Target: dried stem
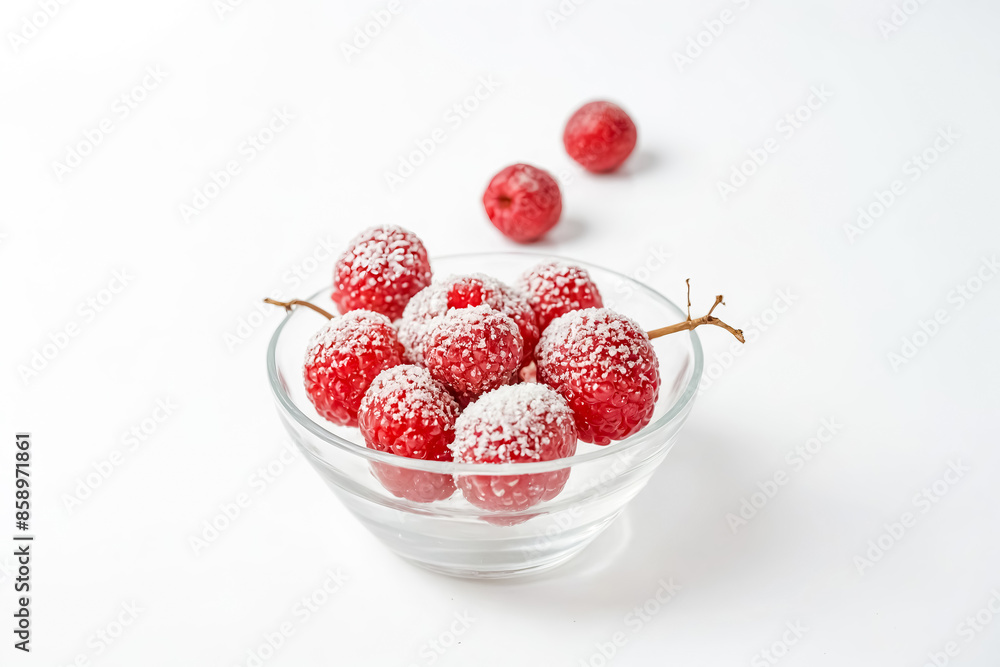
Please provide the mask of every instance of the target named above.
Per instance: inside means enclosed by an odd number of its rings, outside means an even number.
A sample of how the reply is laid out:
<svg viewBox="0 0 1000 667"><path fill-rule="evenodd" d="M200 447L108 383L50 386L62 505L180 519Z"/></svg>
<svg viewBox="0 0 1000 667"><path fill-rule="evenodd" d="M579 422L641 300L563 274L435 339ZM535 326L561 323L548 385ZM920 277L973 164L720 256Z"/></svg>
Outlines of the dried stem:
<svg viewBox="0 0 1000 667"><path fill-rule="evenodd" d="M670 334L687 330L692 330L701 325L706 324L718 326L730 332L740 343L745 343L742 330L735 329L721 320L712 315L716 307L720 305L725 305L722 294L717 296L714 304L706 315L692 320L690 309L691 305L690 294L690 280L687 279L687 294L688 314L686 320L677 324L653 330L647 333L649 339L653 339Z"/></svg>
<svg viewBox="0 0 1000 667"><path fill-rule="evenodd" d="M322 315L328 319L332 319L333 315L313 304L306 301L296 299L286 302L282 302L269 298L265 298L263 302L273 305L282 307L290 312L295 305L306 307Z"/></svg>

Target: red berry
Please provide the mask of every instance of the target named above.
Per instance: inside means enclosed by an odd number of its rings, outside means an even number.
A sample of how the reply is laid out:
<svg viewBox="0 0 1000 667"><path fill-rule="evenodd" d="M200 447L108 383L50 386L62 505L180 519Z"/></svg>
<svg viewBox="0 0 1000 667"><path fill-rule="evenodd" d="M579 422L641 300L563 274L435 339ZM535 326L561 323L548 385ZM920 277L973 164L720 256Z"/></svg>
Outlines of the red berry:
<svg viewBox="0 0 1000 667"><path fill-rule="evenodd" d="M454 438L454 423L459 414L459 407L445 386L433 379L426 369L411 365L400 365L383 371L375 378L360 405L358 416L360 430L369 448L406 457L427 460L450 461L453 457L449 447ZM397 496L417 502L432 502L450 497L455 489L454 479L449 475L419 471L380 462L372 462L372 472L386 489Z"/></svg>
<svg viewBox="0 0 1000 667"><path fill-rule="evenodd" d="M354 239L335 265L332 298L341 313L357 309L365 309L381 313L394 320L400 316L411 297L431 283L431 269L426 250L416 235L398 226L382 225L364 231Z"/></svg>
<svg viewBox="0 0 1000 667"><path fill-rule="evenodd" d="M544 330L553 319L570 311L603 306L602 298L597 287L586 270L580 267L560 262L546 262L540 264L523 274L517 284L518 289L526 295L536 317L540 329Z"/></svg>
<svg viewBox="0 0 1000 667"><path fill-rule="evenodd" d="M573 311L555 319L544 332L536 350L538 380L552 387L564 397L572 408L581 440L599 445L622 439L637 432L651 420L658 394L660 381L657 356L644 330L630 319L606 308Z"/></svg>
<svg viewBox="0 0 1000 667"><path fill-rule="evenodd" d="M540 334L532 309L526 298L508 286L489 276L477 273L464 276L451 276L443 281L437 281L414 296L407 306L399 323L399 337L405 348L407 360L416 363L423 363L422 349L430 326L435 319L447 313L449 309L486 305L505 314L516 322L523 341L522 361L529 362Z"/></svg>
<svg viewBox="0 0 1000 667"><path fill-rule="evenodd" d="M471 397L496 388L508 382L519 367L522 357L523 342L517 324L510 318L486 305L471 308L452 309L434 321L427 334L423 349L424 364L432 376L460 395Z"/></svg>
<svg viewBox="0 0 1000 667"><path fill-rule="evenodd" d="M562 201L558 184L548 172L526 164L515 164L504 169L494 176L484 194L483 201L487 215L496 228L513 241L524 243L539 239L558 222L562 208Z"/></svg>
<svg viewBox="0 0 1000 667"><path fill-rule="evenodd" d="M605 101L594 101L584 105L573 114L567 123L563 137L565 149L571 157L590 172L606 172L615 170L623 163L633 150L637 140L637 133L635 124L625 111L613 103Z"/></svg>
<svg viewBox="0 0 1000 667"><path fill-rule="evenodd" d="M577 434L572 410L556 392L541 384L519 384L502 387L481 397L466 409L456 422L456 436L452 448L456 462L490 464L548 461L574 455L577 444ZM523 511L542 501L554 499L564 487L570 472L568 468L551 472L511 476L487 475L471 475L458 477L458 486L471 504L488 511Z"/></svg>
<svg viewBox="0 0 1000 667"><path fill-rule="evenodd" d="M364 310L356 310L332 319L311 338L306 354L304 372L305 387L309 398L321 416L334 423L347 426L357 426L358 406L374 378L382 371L402 363L403 349L389 320L384 315Z"/></svg>
<svg viewBox="0 0 1000 667"><path fill-rule="evenodd" d="M414 502L429 503L449 498L454 492L456 487L453 477L449 475L424 471L414 470L381 462L371 461L372 473L384 488L394 495Z"/></svg>
<svg viewBox="0 0 1000 667"><path fill-rule="evenodd" d="M360 430L370 448L410 458L427 460L450 461L452 457L449 447L454 438L454 423L460 413L459 406L443 384L434 379L426 369L413 365L399 365L383 371L375 378L360 404L358 416Z"/></svg>

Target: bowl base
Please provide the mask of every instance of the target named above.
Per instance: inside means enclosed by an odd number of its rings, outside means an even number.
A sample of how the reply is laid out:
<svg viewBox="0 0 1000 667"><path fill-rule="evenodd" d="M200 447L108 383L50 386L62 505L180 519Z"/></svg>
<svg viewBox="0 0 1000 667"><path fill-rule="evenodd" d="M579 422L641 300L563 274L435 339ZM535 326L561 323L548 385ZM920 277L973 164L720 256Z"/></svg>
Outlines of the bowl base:
<svg viewBox="0 0 1000 667"><path fill-rule="evenodd" d="M525 577L550 571L565 564L581 552L590 543L587 542L570 551L561 553L556 557L540 562L514 568L502 569L485 569L465 568L454 566L442 566L413 559L395 551L397 556L413 565L435 573L458 578L479 580L488 579L508 579Z"/></svg>

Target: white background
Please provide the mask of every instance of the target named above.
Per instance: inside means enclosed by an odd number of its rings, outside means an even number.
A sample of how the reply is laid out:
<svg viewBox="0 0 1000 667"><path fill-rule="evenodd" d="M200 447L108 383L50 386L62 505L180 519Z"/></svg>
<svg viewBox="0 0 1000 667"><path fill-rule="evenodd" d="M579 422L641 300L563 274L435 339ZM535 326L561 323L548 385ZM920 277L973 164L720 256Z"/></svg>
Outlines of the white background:
<svg viewBox="0 0 1000 667"><path fill-rule="evenodd" d="M34 0L7 0L1 13L0 284L4 285L1 506L8 535L14 429L34 433L34 652L12 650L10 556L1 557L3 664L240 665L286 620L295 632L264 665L556 665L604 664L597 646L622 631L627 639L609 665L771 665L759 652L783 640L787 622L809 628L779 661L789 667L922 665L953 640L960 652L948 664L991 667L1000 662L1000 617L969 634L962 625L1000 590L997 317L1000 285L986 263L997 254L999 7L988 0L928 1L887 38L878 25L892 16L894 0L621 1L551 2L408 2L358 54L342 50L386 2L246 1L227 12L211 0L68 2L30 38L12 43L39 9ZM717 314L758 335L734 361L725 331L703 331L708 370L713 373L674 452L625 515L574 562L535 581L479 583L434 576L400 561L365 533L299 457L262 489L255 471L280 458L286 442L266 387L263 351L280 314L255 315L263 295L307 295L328 281L333 262L324 249L379 221L415 229L433 254L512 248L487 222L479 198L492 173L519 160L547 168L563 181L564 220L537 249L595 262L637 276L678 301L690 276L697 315L721 292L729 304ZM639 124L639 147L621 173L597 178L583 173L561 149L562 124L578 104L596 97L619 101ZM393 192L384 176L439 126L447 139ZM756 515L734 532L727 517L780 470L789 479ZM770 137L779 149L725 201L717 186ZM186 219L180 210L232 159L241 170L203 211ZM197 555L190 540L242 493L253 502ZM349 578L318 612L302 623L292 607L324 583L328 569ZM851 240L844 230L897 179L905 188L884 214ZM948 128L959 138L915 181L905 165ZM276 108L295 117L252 161L239 147L268 124ZM785 455L815 436L825 418L843 426L800 470ZM947 319L910 359L894 368L890 358L940 309ZM57 166L104 118L113 129L69 174ZM726 8L733 20L684 66L675 59ZM159 399L177 406L133 451L122 438L152 415ZM474 92L481 76L499 83L459 125L444 115ZM682 589L639 625L629 616L671 578ZM120 465L81 503L66 501L117 450ZM946 475L951 461L969 469L932 504L914 497ZM132 602L142 610L108 648L97 636ZM121 101L157 66L165 75L124 118ZM882 535L906 511L916 520L898 539ZM815 111L800 110L815 86L833 95ZM777 123L796 110L809 118L789 136ZM870 566L859 564L880 537L889 550ZM78 328L63 349L42 348L72 324ZM456 612L475 619L459 637L449 636ZM783 291L794 303L776 318L769 309ZM128 274L123 291L104 293L116 271ZM978 290L971 300L957 297L959 284ZM92 314L87 299L105 300Z"/></svg>

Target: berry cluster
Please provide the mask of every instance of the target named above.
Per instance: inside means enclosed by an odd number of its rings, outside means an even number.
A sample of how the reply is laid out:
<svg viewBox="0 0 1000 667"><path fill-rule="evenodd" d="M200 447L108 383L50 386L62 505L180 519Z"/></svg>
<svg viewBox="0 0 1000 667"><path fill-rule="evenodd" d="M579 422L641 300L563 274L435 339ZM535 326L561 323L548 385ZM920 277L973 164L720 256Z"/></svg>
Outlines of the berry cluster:
<svg viewBox="0 0 1000 667"><path fill-rule="evenodd" d="M409 231L385 225L364 231L336 262L333 298L344 315L333 317L311 340L306 355L304 377L307 394L321 417L341 426L358 426L369 449L419 460L482 464L541 462L573 456L579 440L604 445L631 435L650 422L660 383L656 356L645 332L634 321L603 307L599 289L583 267L557 262L543 262L522 275L513 288L484 273L433 279L423 244ZM447 499L458 488L470 504L491 512L519 512L559 495L569 477L569 469L522 475L447 475L373 462L373 474L393 495L420 503Z"/></svg>

